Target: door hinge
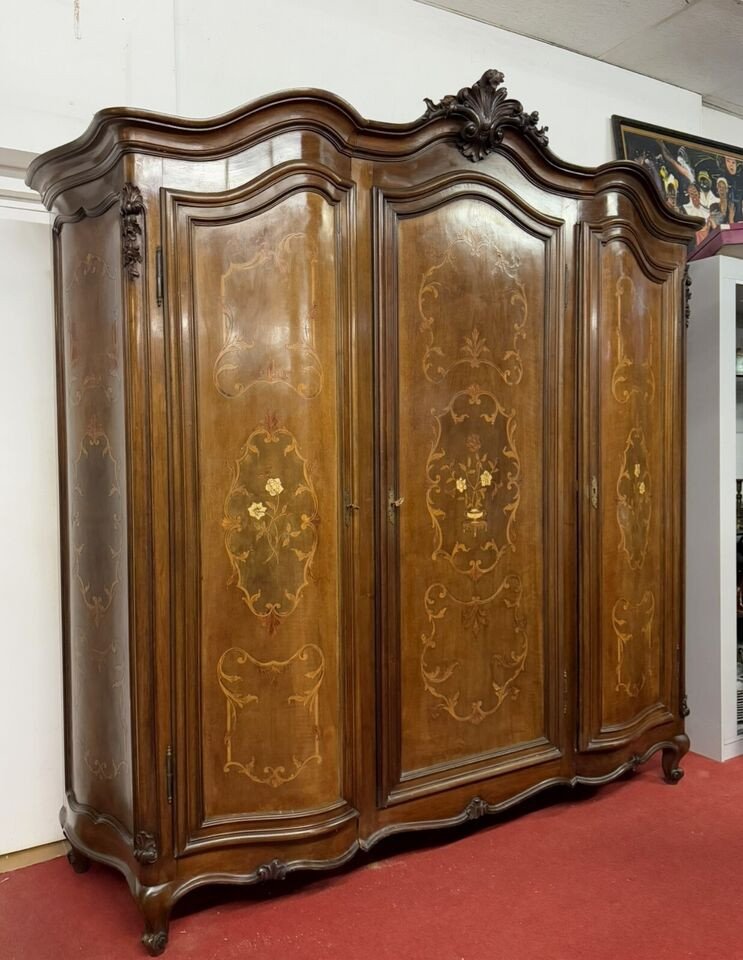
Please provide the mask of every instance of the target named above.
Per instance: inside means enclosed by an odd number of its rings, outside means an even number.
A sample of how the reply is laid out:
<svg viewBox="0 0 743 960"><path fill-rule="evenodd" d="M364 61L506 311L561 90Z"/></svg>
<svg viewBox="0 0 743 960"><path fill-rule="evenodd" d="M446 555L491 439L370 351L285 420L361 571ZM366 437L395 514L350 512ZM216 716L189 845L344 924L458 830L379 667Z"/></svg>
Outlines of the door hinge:
<svg viewBox="0 0 743 960"><path fill-rule="evenodd" d="M165 764L166 770L166 782L167 800L170 805L173 801L173 790L174 786L173 771L173 753L172 748L169 744L166 750Z"/></svg>
<svg viewBox="0 0 743 960"><path fill-rule="evenodd" d="M567 670L563 670L563 714L567 716L568 702L568 677Z"/></svg>
<svg viewBox="0 0 743 960"><path fill-rule="evenodd" d="M163 258L162 249L159 245L156 249L156 298L158 307L163 305L163 290L164 286L163 271Z"/></svg>

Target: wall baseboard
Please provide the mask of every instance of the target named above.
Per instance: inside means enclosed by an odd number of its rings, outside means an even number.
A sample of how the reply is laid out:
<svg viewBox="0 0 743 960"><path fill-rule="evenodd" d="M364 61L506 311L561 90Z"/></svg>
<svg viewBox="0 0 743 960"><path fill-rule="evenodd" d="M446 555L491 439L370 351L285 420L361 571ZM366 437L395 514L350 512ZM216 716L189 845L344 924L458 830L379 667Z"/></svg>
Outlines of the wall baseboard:
<svg viewBox="0 0 743 960"><path fill-rule="evenodd" d="M58 841L41 845L28 849L0 855L0 874L5 873L28 866L43 862L66 855L68 847L65 841Z"/></svg>

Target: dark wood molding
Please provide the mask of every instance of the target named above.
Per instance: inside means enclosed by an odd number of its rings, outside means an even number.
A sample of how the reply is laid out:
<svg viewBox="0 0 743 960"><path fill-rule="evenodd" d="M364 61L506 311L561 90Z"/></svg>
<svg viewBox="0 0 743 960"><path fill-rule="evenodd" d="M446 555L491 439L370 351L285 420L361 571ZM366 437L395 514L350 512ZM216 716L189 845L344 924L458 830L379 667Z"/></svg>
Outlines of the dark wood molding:
<svg viewBox="0 0 743 960"><path fill-rule="evenodd" d="M489 69L473 86L463 88L455 95L446 96L436 103L426 97L426 110L424 117L431 120L455 117L459 122L458 147L464 156L475 162L481 160L493 151L502 141L505 127L512 126L542 149L548 145L547 127L538 127L539 115L537 111L527 113L520 102L507 97L507 89L502 86L505 77L499 70Z"/></svg>

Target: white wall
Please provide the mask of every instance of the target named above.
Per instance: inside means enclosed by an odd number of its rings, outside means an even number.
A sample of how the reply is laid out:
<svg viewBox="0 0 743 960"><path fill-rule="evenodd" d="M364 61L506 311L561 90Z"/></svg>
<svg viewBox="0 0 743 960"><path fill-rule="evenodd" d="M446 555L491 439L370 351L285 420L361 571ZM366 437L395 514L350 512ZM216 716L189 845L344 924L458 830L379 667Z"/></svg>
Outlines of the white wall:
<svg viewBox="0 0 743 960"><path fill-rule="evenodd" d="M122 104L194 116L213 115L272 91L302 85L334 90L370 119L409 121L423 113L423 97L439 98L477 79L488 66L504 71L510 94L541 114L556 153L570 161L591 166L614 158L610 119L612 113L743 144L743 121L703 108L696 94L409 0L85 0L34 0L6 11L0 39L0 148L39 152L80 135L98 108ZM12 746L0 751L0 781L15 785L0 795L0 824L20 824L11 837L0 836L0 851L56 839L56 818L62 791L59 722L60 673L56 552L56 474L51 464L53 412L48 248L40 239L45 227L0 255L0 320L4 344L0 430L5 468L0 473L2 587L7 596L0 621L0 737L11 727Z"/></svg>
<svg viewBox="0 0 743 960"><path fill-rule="evenodd" d="M3 786L0 808L0 854L47 842L59 836L57 813L61 804L63 783L58 517L54 347L51 296L51 250L48 215L39 205L0 199L0 322L3 328L0 355L0 664L0 782Z"/></svg>

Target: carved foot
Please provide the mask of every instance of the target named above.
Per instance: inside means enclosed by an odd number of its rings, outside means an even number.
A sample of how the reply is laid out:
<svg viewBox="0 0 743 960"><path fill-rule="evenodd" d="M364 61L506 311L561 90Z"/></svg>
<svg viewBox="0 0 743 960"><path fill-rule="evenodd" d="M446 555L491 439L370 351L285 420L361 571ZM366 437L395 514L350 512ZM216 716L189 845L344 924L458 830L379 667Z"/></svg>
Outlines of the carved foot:
<svg viewBox="0 0 743 960"><path fill-rule="evenodd" d="M171 889L167 884L156 887L141 887L135 895L144 917L145 927L141 940L150 956L158 956L163 953L168 941L169 918L172 905Z"/></svg>
<svg viewBox="0 0 743 960"><path fill-rule="evenodd" d="M66 857L76 874L84 874L90 867L91 861L87 856L73 846L71 845Z"/></svg>
<svg viewBox="0 0 743 960"><path fill-rule="evenodd" d="M670 784L676 784L683 778L684 772L679 765L682 759L689 750L689 737L685 734L678 734L667 746L663 746L662 765L665 781Z"/></svg>
<svg viewBox="0 0 743 960"><path fill-rule="evenodd" d="M146 932L142 935L142 942L150 956L158 956L163 953L168 941L168 934L164 931Z"/></svg>

